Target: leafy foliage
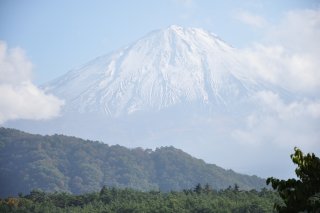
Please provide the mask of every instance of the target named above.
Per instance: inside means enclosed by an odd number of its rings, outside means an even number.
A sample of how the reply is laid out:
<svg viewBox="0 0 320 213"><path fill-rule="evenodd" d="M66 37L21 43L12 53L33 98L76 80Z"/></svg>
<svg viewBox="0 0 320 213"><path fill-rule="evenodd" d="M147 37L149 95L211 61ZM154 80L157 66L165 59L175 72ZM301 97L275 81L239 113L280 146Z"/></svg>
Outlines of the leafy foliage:
<svg viewBox="0 0 320 213"><path fill-rule="evenodd" d="M277 190L279 194L283 201L283 203L275 204L275 208L280 212L296 212L301 211L316 212L320 212L320 159L313 154L308 153L306 156L299 148L294 148L295 153L291 155L291 158L294 163L298 165L295 171L298 178L298 180L294 179L282 180L276 179L272 177L267 179L267 184L271 183L273 188Z"/></svg>
<svg viewBox="0 0 320 213"><path fill-rule="evenodd" d="M196 187L178 192L177 191L167 192L154 191L144 192L131 189L120 189L112 187L103 187L100 192L88 193L80 195L73 195L63 192L47 193L36 190L27 195L16 198L8 198L0 201L0 212L58 212L117 212L121 213L126 212L150 212L154 213L179 212L185 213L194 212L259 212L273 212L273 203L279 199L278 195L275 192L265 189L258 192L254 190L248 191L242 191L235 188L230 188L223 190L212 190L211 186L207 184L204 188L199 184Z"/></svg>
<svg viewBox="0 0 320 213"><path fill-rule="evenodd" d="M78 194L100 190L103 185L121 188L132 188L146 191L153 190L169 191L190 188L199 183L203 184L208 183L215 189L225 188L236 183L242 189L259 189L266 186L264 180L255 176L241 175L229 170L225 170L215 165L206 163L172 147L165 147L159 148L154 151L140 148L130 149L117 145L111 146L98 142L88 141L73 137L69 137L61 135L45 136L30 134L12 129L0 128L0 197L15 196L20 192L27 193L34 189L40 189L47 192L62 191Z"/></svg>

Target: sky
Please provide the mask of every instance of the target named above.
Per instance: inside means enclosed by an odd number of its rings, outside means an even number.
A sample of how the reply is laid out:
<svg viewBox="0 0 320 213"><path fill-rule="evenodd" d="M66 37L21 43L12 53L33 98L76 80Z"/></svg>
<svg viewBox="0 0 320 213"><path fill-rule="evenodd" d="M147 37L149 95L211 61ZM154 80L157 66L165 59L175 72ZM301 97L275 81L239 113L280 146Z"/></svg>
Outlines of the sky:
<svg viewBox="0 0 320 213"><path fill-rule="evenodd" d="M131 43L153 30L164 28L174 24L186 27L199 27L215 33L232 46L240 48L248 46L253 42L264 39L266 24L278 24L286 12L303 9L313 9L319 6L316 0L293 0L271 1L249 0L236 1L228 0L224 1L212 0L173 0L151 1L146 0L130 1L119 0L115 1L94 0L90 1L63 0L51 1L32 0L28 1L14 0L0 0L0 39L7 44L8 48L20 47L25 51L25 55L33 63L32 80L37 85L47 82L65 73L72 68L80 65L100 55L108 53Z"/></svg>
<svg viewBox="0 0 320 213"><path fill-rule="evenodd" d="M246 146L254 146L260 138L281 132L275 143L292 139L309 142L302 145L306 151L320 150L319 144L320 106L320 73L318 69L320 65L320 2L316 0L213 0L145 0L127 1L121 0L113 1L93 0L89 1L69 0L44 1L40 0L0 0L0 124L13 119L50 119L58 115L64 101L42 90L41 85L64 74L73 68L78 67L95 58L131 44L151 31L165 28L173 24L188 27L202 28L215 34L230 45L242 51L242 55L258 76L272 83L281 85L298 96L297 100L290 102L281 99L277 94L267 91L256 94L256 98L262 103L263 113L253 112L247 119L247 125L232 132L234 136L247 142ZM290 147L293 144L282 144L278 145Z"/></svg>

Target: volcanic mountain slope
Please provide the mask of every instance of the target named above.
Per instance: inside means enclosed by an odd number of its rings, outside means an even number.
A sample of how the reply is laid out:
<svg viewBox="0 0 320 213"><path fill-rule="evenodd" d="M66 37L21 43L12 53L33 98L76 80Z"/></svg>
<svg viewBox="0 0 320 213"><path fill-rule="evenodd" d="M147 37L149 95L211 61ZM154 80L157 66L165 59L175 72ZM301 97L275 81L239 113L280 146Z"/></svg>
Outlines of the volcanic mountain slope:
<svg viewBox="0 0 320 213"><path fill-rule="evenodd" d="M261 87L261 83L248 76L248 68L240 62L237 50L231 47L213 34L197 28L184 28L173 25L166 29L153 32L129 46L108 55L102 56L88 63L80 69L76 69L44 86L48 92L52 93L66 101L64 113L72 112L105 114L112 117L133 113L137 111L156 111L183 103L199 103L207 105L229 105L246 97Z"/></svg>
<svg viewBox="0 0 320 213"><path fill-rule="evenodd" d="M184 28L174 25L164 29L154 31L125 48L97 58L79 68L72 70L64 75L42 86L47 92L55 95L65 101L60 117L45 121L15 121L6 123L7 127L17 128L28 132L44 134L62 134L71 135L87 139L103 141L110 144L120 144L131 148L136 147L153 148L172 145L204 159L242 172L257 173L252 171L265 171L257 162L264 157L268 157L271 147L262 145L254 146L248 146L252 141L259 140L247 133L254 126L258 126L262 119L260 115L264 108L261 103L261 96L282 97L288 95L284 90L262 80L247 64L243 59L242 51L236 49L227 44L212 33L196 28ZM273 136L267 132L267 136L262 139L273 142ZM264 126L259 127L258 131L264 131ZM266 119L267 125L274 125ZM252 170L253 163L257 170Z"/></svg>

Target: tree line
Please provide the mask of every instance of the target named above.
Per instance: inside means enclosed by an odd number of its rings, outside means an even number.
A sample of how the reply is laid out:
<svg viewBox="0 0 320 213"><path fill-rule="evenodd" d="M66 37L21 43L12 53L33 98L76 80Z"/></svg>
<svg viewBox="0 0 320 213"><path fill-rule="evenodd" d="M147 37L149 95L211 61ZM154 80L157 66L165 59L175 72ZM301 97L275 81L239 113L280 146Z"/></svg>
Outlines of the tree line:
<svg viewBox="0 0 320 213"><path fill-rule="evenodd" d="M0 201L0 212L79 212L122 212L135 212L139 213L144 212L162 213L171 212L237 212L273 212L273 206L275 202L281 202L277 193L265 188L260 191L253 190L247 191L240 190L236 184L225 189L221 190L215 190L208 184L204 185L198 184L193 188L187 189L180 191L163 192L159 191L151 191L145 192L127 188L125 189L104 186L99 192L95 192L76 195L64 192L57 192L51 193L35 190L26 195L21 194L15 198L7 198Z"/></svg>

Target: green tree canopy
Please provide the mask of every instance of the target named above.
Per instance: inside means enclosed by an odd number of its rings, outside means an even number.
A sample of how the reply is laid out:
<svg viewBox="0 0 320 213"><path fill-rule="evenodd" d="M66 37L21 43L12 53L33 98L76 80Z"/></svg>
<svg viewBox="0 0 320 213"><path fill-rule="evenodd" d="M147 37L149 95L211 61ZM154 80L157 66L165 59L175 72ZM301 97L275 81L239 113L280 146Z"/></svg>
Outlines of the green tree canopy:
<svg viewBox="0 0 320 213"><path fill-rule="evenodd" d="M295 171L299 180L295 179L281 180L271 177L267 179L267 184L271 184L273 188L279 192L279 194L283 201L283 203L276 203L275 208L280 212L298 212L302 211L315 212L320 212L320 159L316 157L314 153L309 153L305 155L301 150L295 147L294 152L291 156L292 162L298 165Z"/></svg>

